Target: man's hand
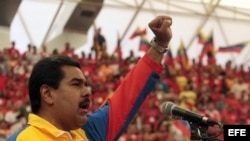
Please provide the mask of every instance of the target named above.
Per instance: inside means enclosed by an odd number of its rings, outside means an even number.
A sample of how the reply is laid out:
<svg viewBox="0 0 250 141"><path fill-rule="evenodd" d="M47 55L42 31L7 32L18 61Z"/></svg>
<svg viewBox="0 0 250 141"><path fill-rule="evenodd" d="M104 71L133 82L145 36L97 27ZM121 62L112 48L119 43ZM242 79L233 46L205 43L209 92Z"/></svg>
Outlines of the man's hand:
<svg viewBox="0 0 250 141"><path fill-rule="evenodd" d="M151 21L148 25L149 27L155 35L158 44L164 47L167 47L172 37L172 32L170 27L172 24L172 18L168 16L157 16L156 18Z"/></svg>

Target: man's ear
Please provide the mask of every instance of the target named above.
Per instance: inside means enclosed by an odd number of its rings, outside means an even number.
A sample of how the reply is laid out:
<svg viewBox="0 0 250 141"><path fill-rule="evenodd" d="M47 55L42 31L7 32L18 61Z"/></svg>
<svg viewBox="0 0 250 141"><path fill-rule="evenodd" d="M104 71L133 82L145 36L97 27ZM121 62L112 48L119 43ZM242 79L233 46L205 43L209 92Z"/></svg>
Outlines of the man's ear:
<svg viewBox="0 0 250 141"><path fill-rule="evenodd" d="M53 102L53 98L51 92L51 88L47 85L45 84L41 86L40 89L41 96L41 100L47 103L48 104L53 104L54 100Z"/></svg>

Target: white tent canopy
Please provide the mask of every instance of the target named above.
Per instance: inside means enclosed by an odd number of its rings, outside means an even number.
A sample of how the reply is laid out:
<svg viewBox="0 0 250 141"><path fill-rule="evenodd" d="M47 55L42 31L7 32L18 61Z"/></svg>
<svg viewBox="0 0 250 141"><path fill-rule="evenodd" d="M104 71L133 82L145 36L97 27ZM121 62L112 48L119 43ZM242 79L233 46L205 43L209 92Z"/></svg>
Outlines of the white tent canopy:
<svg viewBox="0 0 250 141"><path fill-rule="evenodd" d="M138 51L139 42L139 38L129 39L129 36L134 32L137 27L143 28L147 27L148 22L158 15L170 15L173 19L173 24L172 28L173 32L173 38L171 42L171 48L174 54L175 55L181 40L183 40L190 58L197 58L202 47L198 44L196 36L197 30L200 29L207 36L213 31L215 47L225 46L250 40L250 28L249 24L250 20L250 0L164 0L105 0L102 6L102 8L95 20L95 24L102 29L102 34L106 37L109 54L113 52L116 46L118 32L122 38L121 46L125 56L128 55L129 50L133 50L136 55L141 55L144 53ZM77 4L81 0L23 0L10 28L10 39L16 41L21 50L26 50L27 43L32 43L39 47L53 39L54 37L63 32L63 27L65 26L65 22L68 18ZM247 67L249 58L248 55L250 44L239 54L217 54L217 60L219 64L223 64L230 59L237 64L245 64ZM84 51L88 53L93 43L93 26L91 26L86 34L80 38L76 38L75 42L81 40L82 45L75 47L77 53ZM148 28L147 33L148 39L151 39L153 35ZM61 41L63 43L72 38L68 37Z"/></svg>
<svg viewBox="0 0 250 141"><path fill-rule="evenodd" d="M157 15L161 14L173 16L173 38L171 44L171 48L175 54L182 39L188 51L188 55L192 58L197 58L202 48L197 42L196 34L198 29L200 29L208 36L213 30L215 47L231 45L237 43L250 40L250 29L249 25L250 19L250 1L242 0L236 2L231 0L157 0L140 0L134 1L110 0L106 0L101 12L98 16L96 20L97 25L103 28L102 32L107 38L107 42L112 51L116 47L117 32L121 33L123 39L122 46L123 51L126 52L131 49L135 51L139 55L144 54L138 51L139 39L130 40L129 36L134 32L137 27L147 27L148 22ZM248 56L248 52L249 44L241 54L217 54L217 60L219 64L224 64L229 59L233 60L237 65L242 63L247 64ZM93 33L88 36L88 41L91 42ZM152 38L152 33L148 30L148 38ZM88 49L89 43L83 49ZM89 34L93 31L91 28Z"/></svg>

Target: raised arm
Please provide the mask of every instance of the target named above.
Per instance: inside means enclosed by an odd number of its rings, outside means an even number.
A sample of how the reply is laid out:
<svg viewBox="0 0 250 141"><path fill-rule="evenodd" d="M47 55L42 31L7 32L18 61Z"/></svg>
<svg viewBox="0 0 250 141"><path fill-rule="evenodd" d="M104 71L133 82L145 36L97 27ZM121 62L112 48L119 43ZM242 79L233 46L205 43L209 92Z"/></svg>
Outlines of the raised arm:
<svg viewBox="0 0 250 141"><path fill-rule="evenodd" d="M157 44L151 44L152 47L151 47L147 53L150 58L157 63L161 63L164 53L160 51L168 50L168 46L170 41L172 37L172 32L170 26L171 28L172 22L172 18L168 16L158 16L148 24L149 27L154 34L155 36L155 43ZM156 47L157 46L159 47Z"/></svg>
<svg viewBox="0 0 250 141"><path fill-rule="evenodd" d="M114 96L110 100L109 120L108 129L108 135L107 140L116 140L124 131L136 113L147 96L154 87L159 77L158 74L162 69L162 65L161 64L163 56L165 52L172 37L172 33L170 27L172 23L171 17L165 16L158 16L149 23L149 27L156 37L151 42L151 47L145 56L139 61L134 69L127 75L125 79L117 90Z"/></svg>
<svg viewBox="0 0 250 141"><path fill-rule="evenodd" d="M172 37L172 33L170 27L172 23L172 19L167 16L158 16L153 20L149 23L149 27L155 35L155 39L153 39L151 43L151 47L145 55L141 58L133 69L128 73L123 81L120 86L116 90L114 95L109 99L108 104L104 105L100 110L93 114L89 116L89 120L87 124L82 128L85 129L87 135L90 140L105 140L110 141L117 140L120 136L126 129L148 94L149 94L154 87L159 78L158 74L163 70L161 63L164 54Z"/></svg>

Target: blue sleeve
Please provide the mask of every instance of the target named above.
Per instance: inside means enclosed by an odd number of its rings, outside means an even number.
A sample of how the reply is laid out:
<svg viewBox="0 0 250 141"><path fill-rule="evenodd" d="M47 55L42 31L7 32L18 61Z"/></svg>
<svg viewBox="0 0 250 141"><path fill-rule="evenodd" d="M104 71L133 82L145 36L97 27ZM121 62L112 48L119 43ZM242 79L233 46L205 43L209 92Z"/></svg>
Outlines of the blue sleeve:
<svg viewBox="0 0 250 141"><path fill-rule="evenodd" d="M88 120L87 122L82 128L85 132L89 141L105 141L106 139L108 123L108 117L109 105L107 104L103 106L103 107L92 114L88 115Z"/></svg>

